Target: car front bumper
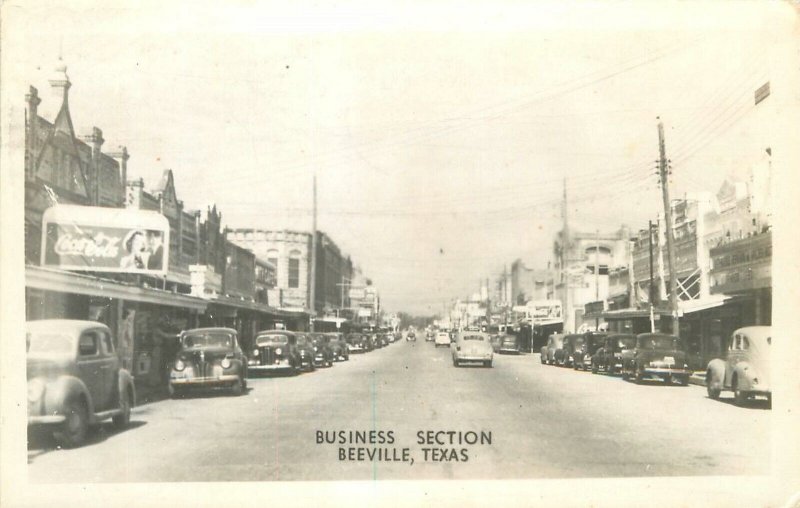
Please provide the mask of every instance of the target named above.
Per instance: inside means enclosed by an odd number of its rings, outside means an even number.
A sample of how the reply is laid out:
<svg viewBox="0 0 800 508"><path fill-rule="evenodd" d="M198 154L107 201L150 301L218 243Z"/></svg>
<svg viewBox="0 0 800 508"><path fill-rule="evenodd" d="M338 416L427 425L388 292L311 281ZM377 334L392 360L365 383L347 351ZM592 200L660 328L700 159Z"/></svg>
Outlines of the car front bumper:
<svg viewBox="0 0 800 508"><path fill-rule="evenodd" d="M66 421L65 415L50 415L28 416L28 426L47 425L54 425L62 423Z"/></svg>
<svg viewBox="0 0 800 508"><path fill-rule="evenodd" d="M259 365L260 364L248 365L248 370L250 371L259 372L281 370L287 370L292 369L291 364L287 361L275 364Z"/></svg>
<svg viewBox="0 0 800 508"><path fill-rule="evenodd" d="M454 354L454 359L458 361L468 361L481 362L488 361L492 360L492 355L488 354Z"/></svg>
<svg viewBox="0 0 800 508"><path fill-rule="evenodd" d="M230 374L228 375L224 375L213 377L174 378L170 378L170 383L174 386L211 386L232 384L241 378L235 374Z"/></svg>
<svg viewBox="0 0 800 508"><path fill-rule="evenodd" d="M653 367L646 367L641 370L645 375L656 376L664 378L665 377L678 377L689 376L693 373L690 370L681 368Z"/></svg>
<svg viewBox="0 0 800 508"><path fill-rule="evenodd" d="M501 353L518 354L520 353L519 349L505 348L500 348L499 351Z"/></svg>

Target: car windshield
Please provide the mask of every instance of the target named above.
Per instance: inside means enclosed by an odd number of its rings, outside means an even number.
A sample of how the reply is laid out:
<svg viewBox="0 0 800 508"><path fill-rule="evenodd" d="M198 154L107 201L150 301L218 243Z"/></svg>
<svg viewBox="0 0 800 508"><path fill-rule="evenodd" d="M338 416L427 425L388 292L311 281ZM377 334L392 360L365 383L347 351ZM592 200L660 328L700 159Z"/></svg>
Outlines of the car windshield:
<svg viewBox="0 0 800 508"><path fill-rule="evenodd" d="M680 340L676 337L665 335L648 335L650 336L640 337L637 342L637 346L641 348L668 349L677 349L680 345Z"/></svg>
<svg viewBox="0 0 800 508"><path fill-rule="evenodd" d="M233 342L233 338L231 334L227 332L217 331L208 331L204 332L191 332L184 335L182 342L184 348L218 347L232 347Z"/></svg>
<svg viewBox="0 0 800 508"><path fill-rule="evenodd" d="M617 339L617 346L622 349L630 349L634 347L636 341L635 337L623 337Z"/></svg>
<svg viewBox="0 0 800 508"><path fill-rule="evenodd" d="M32 353L71 353L73 346L73 342L68 334L51 333L26 333L26 342L27 352Z"/></svg>
<svg viewBox="0 0 800 508"><path fill-rule="evenodd" d="M287 335L282 334L266 334L257 336L256 340L257 344L274 343L286 344L289 340Z"/></svg>
<svg viewBox="0 0 800 508"><path fill-rule="evenodd" d="M484 336L480 335L467 335L463 336L463 341L483 341L485 340Z"/></svg>

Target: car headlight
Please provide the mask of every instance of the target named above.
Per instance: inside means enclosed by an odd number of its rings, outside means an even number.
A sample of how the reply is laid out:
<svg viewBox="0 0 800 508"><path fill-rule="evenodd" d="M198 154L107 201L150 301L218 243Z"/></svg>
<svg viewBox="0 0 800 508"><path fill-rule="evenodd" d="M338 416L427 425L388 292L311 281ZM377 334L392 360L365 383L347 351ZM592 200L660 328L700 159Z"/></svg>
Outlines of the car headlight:
<svg viewBox="0 0 800 508"><path fill-rule="evenodd" d="M223 359L220 364L223 369L228 369L231 367L231 363L230 359L226 357L226 358Z"/></svg>
<svg viewBox="0 0 800 508"><path fill-rule="evenodd" d="M316 345L314 348L314 351L318 351L318 347Z"/></svg>
<svg viewBox="0 0 800 508"><path fill-rule="evenodd" d="M275 350L275 354L277 355L281 355L282 353L282 349L280 348L276 348Z"/></svg>
<svg viewBox="0 0 800 508"><path fill-rule="evenodd" d="M45 389L45 383L40 379L36 378L28 382L27 389L27 396L29 401L36 401L40 399Z"/></svg>
<svg viewBox="0 0 800 508"><path fill-rule="evenodd" d="M253 356L259 356L259 351L258 349L254 349L253 352Z"/></svg>
<svg viewBox="0 0 800 508"><path fill-rule="evenodd" d="M174 369L177 371L183 371L185 368L185 364L182 360L178 359L175 363L174 365Z"/></svg>

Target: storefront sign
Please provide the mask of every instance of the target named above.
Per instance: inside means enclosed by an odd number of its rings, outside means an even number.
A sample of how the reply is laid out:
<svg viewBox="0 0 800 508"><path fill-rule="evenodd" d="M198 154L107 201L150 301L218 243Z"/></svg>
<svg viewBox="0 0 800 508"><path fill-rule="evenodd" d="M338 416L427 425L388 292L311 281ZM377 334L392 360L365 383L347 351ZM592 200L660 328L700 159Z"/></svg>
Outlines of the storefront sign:
<svg viewBox="0 0 800 508"><path fill-rule="evenodd" d="M41 266L78 271L114 272L165 275L168 267L169 227L167 219L158 213L149 211L66 205L58 205L47 210L43 217L42 257Z"/></svg>

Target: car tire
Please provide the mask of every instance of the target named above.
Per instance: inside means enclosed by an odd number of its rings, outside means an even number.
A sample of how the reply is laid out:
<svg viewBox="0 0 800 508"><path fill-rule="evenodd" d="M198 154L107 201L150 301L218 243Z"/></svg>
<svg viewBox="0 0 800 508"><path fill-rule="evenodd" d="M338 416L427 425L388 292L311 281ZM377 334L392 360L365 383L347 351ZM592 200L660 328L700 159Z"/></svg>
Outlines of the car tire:
<svg viewBox="0 0 800 508"><path fill-rule="evenodd" d="M491 360L484 362L485 367L490 368L492 368L493 363L492 360Z"/></svg>
<svg viewBox="0 0 800 508"><path fill-rule="evenodd" d="M174 384L170 383L168 383L167 388L169 397L173 399L178 398L181 393L181 392Z"/></svg>
<svg viewBox="0 0 800 508"><path fill-rule="evenodd" d="M643 374L640 369L637 368L635 372L635 383L637 384L641 384L643 381Z"/></svg>
<svg viewBox="0 0 800 508"><path fill-rule="evenodd" d="M615 367L613 364L606 367L605 368L606 373L612 375L616 373L615 371Z"/></svg>
<svg viewBox="0 0 800 508"><path fill-rule="evenodd" d="M243 383L241 378L239 378L230 386L230 394L235 397L241 396L244 392L244 388Z"/></svg>
<svg viewBox="0 0 800 508"><path fill-rule="evenodd" d="M594 374L598 374L599 369L598 368L597 364L594 364L593 362L591 372Z"/></svg>
<svg viewBox="0 0 800 508"><path fill-rule="evenodd" d="M85 441L89 428L89 420L88 409L85 402L81 400L73 400L68 402L65 408L65 412L66 420L61 424L59 429L53 433L54 437L63 448L72 448L80 446Z"/></svg>
<svg viewBox="0 0 800 508"><path fill-rule="evenodd" d="M460 362L458 360L454 359L453 360L453 365L456 367L460 367Z"/></svg>
<svg viewBox="0 0 800 508"><path fill-rule="evenodd" d="M115 428L119 430L126 428L130 421L131 410L133 403L133 398L131 394L127 389L122 396L120 402L120 414L116 415L112 417L112 422Z"/></svg>

